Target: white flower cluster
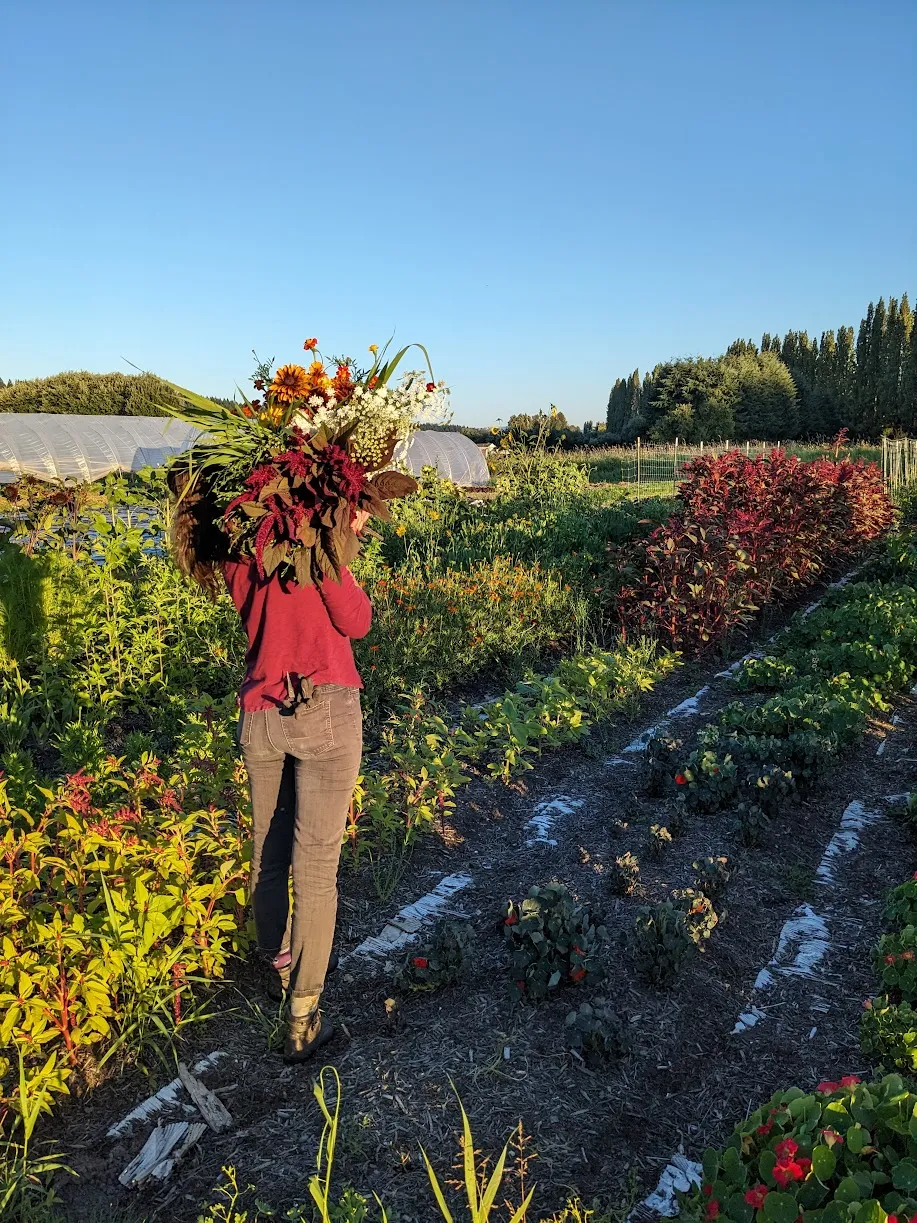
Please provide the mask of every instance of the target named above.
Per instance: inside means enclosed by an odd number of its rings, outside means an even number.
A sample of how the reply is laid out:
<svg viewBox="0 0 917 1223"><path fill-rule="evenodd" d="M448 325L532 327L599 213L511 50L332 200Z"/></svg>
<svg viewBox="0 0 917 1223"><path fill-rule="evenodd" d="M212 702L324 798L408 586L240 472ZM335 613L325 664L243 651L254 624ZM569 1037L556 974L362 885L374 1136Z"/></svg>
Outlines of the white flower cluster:
<svg viewBox="0 0 917 1223"><path fill-rule="evenodd" d="M332 398L327 402L319 396L312 396L306 403L315 410L311 421L301 414L296 421L303 427L314 429L324 426L330 434L337 434L356 422L356 426L350 437L349 450L353 457L371 471L376 470L393 435L400 441L406 439L417 425L424 423L443 423L449 418L448 388L440 381L432 391L428 390L424 373L412 370L402 377L397 387L377 387L372 389L358 385L345 403L339 404Z"/></svg>

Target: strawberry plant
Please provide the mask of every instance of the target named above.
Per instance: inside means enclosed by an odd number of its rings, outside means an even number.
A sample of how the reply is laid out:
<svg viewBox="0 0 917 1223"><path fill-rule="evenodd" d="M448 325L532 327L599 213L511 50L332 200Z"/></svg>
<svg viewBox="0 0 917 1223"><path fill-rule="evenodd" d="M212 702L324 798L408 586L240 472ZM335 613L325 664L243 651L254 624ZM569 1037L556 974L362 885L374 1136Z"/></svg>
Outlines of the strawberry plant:
<svg viewBox="0 0 917 1223"><path fill-rule="evenodd" d="M636 917L633 929L628 938L628 945L635 967L640 974L653 984L664 987L672 984L696 945L689 928L684 906L669 900L641 908Z"/></svg>
<svg viewBox="0 0 917 1223"><path fill-rule="evenodd" d="M917 1002L917 927L908 924L899 932L881 935L874 953L874 962L877 974L887 990L895 991L896 995L908 1002Z"/></svg>
<svg viewBox="0 0 917 1223"><path fill-rule="evenodd" d="M894 1003L886 995L866 1000L860 1026L860 1042L863 1053L875 1065L886 1070L899 1069L911 1074L917 1071L917 1013L909 1002Z"/></svg>
<svg viewBox="0 0 917 1223"><path fill-rule="evenodd" d="M421 946L410 951L396 976L396 984L405 990L430 992L460 980L467 966L469 953L474 937L473 929L467 921L444 919L437 924L430 936Z"/></svg>
<svg viewBox="0 0 917 1223"><path fill-rule="evenodd" d="M890 1075L868 1086L852 1076L820 1084L814 1093L795 1088L780 1092L740 1124L724 1149L707 1149L702 1157L703 1182L687 1194L679 1194L680 1216L688 1223L725 1219L733 1223L797 1223L799 1218L835 1223L856 1219L885 1223L886 1218L909 1219L917 1212L917 1098L899 1075Z"/></svg>
<svg viewBox="0 0 917 1223"><path fill-rule="evenodd" d="M628 852L616 858L611 871L611 879L613 890L620 896L631 896L639 883L640 871L639 861L633 853Z"/></svg>
<svg viewBox="0 0 917 1223"><path fill-rule="evenodd" d="M522 903L510 902L504 920L504 935L509 954L510 995L515 1002L523 998L538 1000L564 985L600 981L605 974L599 957L606 934L604 927L596 924L588 910L577 902L562 883L551 883L542 887L534 886Z"/></svg>
<svg viewBox="0 0 917 1223"><path fill-rule="evenodd" d="M597 1063L607 1062L621 1057L630 1046L628 1027L606 1002L584 1002L566 1016L564 1031L567 1047L586 1062Z"/></svg>

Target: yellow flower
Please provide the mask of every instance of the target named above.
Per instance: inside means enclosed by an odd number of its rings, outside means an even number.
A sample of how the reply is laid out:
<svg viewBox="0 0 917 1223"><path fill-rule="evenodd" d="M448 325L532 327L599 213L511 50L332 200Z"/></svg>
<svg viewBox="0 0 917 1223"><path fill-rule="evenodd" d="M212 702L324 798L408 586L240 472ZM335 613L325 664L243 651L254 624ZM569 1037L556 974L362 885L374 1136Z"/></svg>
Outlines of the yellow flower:
<svg viewBox="0 0 917 1223"><path fill-rule="evenodd" d="M490 431L492 435L499 435L500 431L499 426L493 426Z"/></svg>
<svg viewBox="0 0 917 1223"><path fill-rule="evenodd" d="M371 344L368 349L370 353L376 354L379 348L378 344Z"/></svg>
<svg viewBox="0 0 917 1223"><path fill-rule="evenodd" d="M431 510L429 513L429 518L435 521L439 519L439 515L438 512Z"/></svg>
<svg viewBox="0 0 917 1223"><path fill-rule="evenodd" d="M400 524L396 529L396 534L399 536L404 536L406 533L406 527L404 524Z"/></svg>
<svg viewBox="0 0 917 1223"><path fill-rule="evenodd" d="M290 403L305 396L309 387L309 381L305 370L301 366L292 364L280 367L275 373L270 392L276 400L282 403Z"/></svg>

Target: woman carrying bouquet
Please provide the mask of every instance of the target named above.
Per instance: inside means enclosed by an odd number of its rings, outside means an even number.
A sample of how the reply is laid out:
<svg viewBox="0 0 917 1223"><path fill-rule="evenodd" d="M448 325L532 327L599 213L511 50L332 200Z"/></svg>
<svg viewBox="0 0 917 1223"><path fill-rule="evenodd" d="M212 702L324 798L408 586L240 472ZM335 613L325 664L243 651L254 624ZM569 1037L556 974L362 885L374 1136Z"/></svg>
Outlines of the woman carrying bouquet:
<svg viewBox="0 0 917 1223"><path fill-rule="evenodd" d="M242 621L248 641L245 675L240 690L238 740L249 777L253 815L253 849L250 891L259 950L268 959L276 985L288 994L290 1015L284 1055L290 1061L304 1060L333 1037L332 1026L322 1022L319 1003L330 958L337 911L337 876L342 841L362 754L361 681L354 662L350 640L365 637L371 622L371 603L345 566L339 576L306 586L259 574L254 558L229 558L224 537L215 524L216 510L211 498L196 492L182 496L184 482L177 467L169 478L174 496L180 497L172 521L173 550L179 567L215 596L220 587L220 571ZM369 517L364 510L353 522L355 544ZM293 904L290 912L289 881L292 872Z"/></svg>
<svg viewBox="0 0 917 1223"><path fill-rule="evenodd" d="M361 684L350 642L369 632L372 606L348 570L370 517L389 519L387 501L416 490L416 481L400 472L383 470L415 421L441 399L446 389L411 372L393 389L388 382L407 348L390 360L372 344L373 366L355 375L350 359L340 358L333 378L318 359L309 366L258 367L253 382L265 397L226 407L182 392L188 401L176 414L202 429L201 440L169 469L169 486L175 500L170 539L178 567L216 599L224 581L248 636L246 668L240 691L239 743L250 780L254 824L251 894L258 944L275 973L276 993L286 991L291 1010L284 1055L293 1062L306 1059L333 1036L319 1009L334 934L340 849L362 756ZM318 341L308 340L304 346L316 356Z"/></svg>

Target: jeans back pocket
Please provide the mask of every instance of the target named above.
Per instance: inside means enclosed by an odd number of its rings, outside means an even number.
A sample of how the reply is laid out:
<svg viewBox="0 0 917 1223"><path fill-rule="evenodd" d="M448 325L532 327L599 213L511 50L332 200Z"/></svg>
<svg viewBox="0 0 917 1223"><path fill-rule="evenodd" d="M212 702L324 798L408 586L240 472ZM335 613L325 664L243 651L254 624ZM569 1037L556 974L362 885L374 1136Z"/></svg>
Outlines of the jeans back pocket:
<svg viewBox="0 0 917 1223"><path fill-rule="evenodd" d="M277 715L289 754L301 759L310 759L330 751L335 745L330 696L297 706L294 713Z"/></svg>

